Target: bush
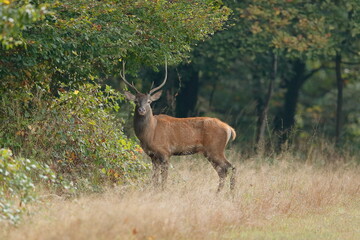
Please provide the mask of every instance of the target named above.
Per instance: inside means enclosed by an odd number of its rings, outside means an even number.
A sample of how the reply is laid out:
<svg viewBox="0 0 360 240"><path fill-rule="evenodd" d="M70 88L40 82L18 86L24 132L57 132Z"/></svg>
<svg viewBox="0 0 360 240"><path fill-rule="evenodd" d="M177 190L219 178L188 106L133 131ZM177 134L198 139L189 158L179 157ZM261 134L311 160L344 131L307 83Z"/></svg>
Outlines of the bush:
<svg viewBox="0 0 360 240"><path fill-rule="evenodd" d="M16 91L4 91L2 95L2 123L0 127L0 145L11 148L15 154L25 156L47 164L56 172L58 181L63 190L72 186L72 190L80 189L94 191L100 190L105 183L130 183L141 178L149 168L149 164L143 161L141 155L141 149L134 140L127 138L123 132L123 120L116 117L114 113L120 109L119 103L124 97L107 86L103 89L99 85L85 84L76 90L65 90L65 86L59 90L59 97L53 97L49 92L49 86L34 86L30 89L20 88Z"/></svg>
<svg viewBox="0 0 360 240"><path fill-rule="evenodd" d="M14 158L10 149L0 149L0 220L6 220L16 224L19 221L21 213L27 209L25 207L27 203L35 200L35 196L34 192L35 186L33 180L35 175L38 180L40 179L48 181L55 181L55 175L46 164L40 164L35 161L23 158Z"/></svg>

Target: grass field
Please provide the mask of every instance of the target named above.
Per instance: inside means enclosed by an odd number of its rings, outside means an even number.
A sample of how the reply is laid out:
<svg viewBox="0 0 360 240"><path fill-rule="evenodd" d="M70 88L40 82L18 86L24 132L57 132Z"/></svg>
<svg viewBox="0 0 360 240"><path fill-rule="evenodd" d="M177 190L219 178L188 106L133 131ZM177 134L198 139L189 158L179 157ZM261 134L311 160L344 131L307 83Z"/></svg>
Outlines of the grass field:
<svg viewBox="0 0 360 240"><path fill-rule="evenodd" d="M360 167L342 163L316 167L307 164L278 159L271 164L260 163L252 158L236 165L238 177L236 191L231 194L227 188L220 194L215 194L217 186L217 175L209 163L202 159L188 157L173 161L167 189L163 191L156 191L145 185L134 187L115 187L102 194L93 194L71 199L65 199L60 196L43 193L41 202L31 206L30 213L17 227L0 225L0 239L150 239L360 239Z"/></svg>

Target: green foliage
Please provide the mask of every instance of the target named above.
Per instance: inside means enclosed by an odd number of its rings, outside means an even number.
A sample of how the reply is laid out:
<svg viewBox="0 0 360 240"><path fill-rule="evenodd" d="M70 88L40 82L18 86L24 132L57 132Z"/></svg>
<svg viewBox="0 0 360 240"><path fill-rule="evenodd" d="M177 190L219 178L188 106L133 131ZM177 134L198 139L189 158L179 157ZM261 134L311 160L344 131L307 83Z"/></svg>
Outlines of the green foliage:
<svg viewBox="0 0 360 240"><path fill-rule="evenodd" d="M43 6L36 6L31 4L27 1L20 1L4 0L0 0L0 41L1 45L7 49L23 44L22 34L21 31L25 29L29 25L34 22L44 17L45 14L47 14L46 8Z"/></svg>
<svg viewBox="0 0 360 240"><path fill-rule="evenodd" d="M302 106L303 110L298 113L298 122L303 124L298 127L306 128L310 128L315 126L316 130L328 137L334 136L335 116L334 106L335 104L337 95L335 90L332 90L316 98L316 102ZM351 83L344 88L344 102L349 103L344 106L343 113L343 117L342 121L346 122L342 136L344 140L344 146L350 150L355 151L359 151L360 141L360 106L357 104L352 104L355 99L360 99L360 85L358 81L354 83Z"/></svg>
<svg viewBox="0 0 360 240"><path fill-rule="evenodd" d="M119 110L118 101L124 100L123 96L116 92L108 86L102 91L99 85L85 84L78 90L60 93L60 97L52 102L48 109L50 116L40 122L34 124L34 128L46 126L46 132L49 140L48 144L53 146L52 155L53 159L57 162L57 167L66 174L70 173L85 176L89 179L93 179L93 183L97 184L106 179L119 183L126 183L130 182L136 178L142 177L148 168L148 164L142 161L138 153L142 151L134 141L127 138L123 133L122 121L112 113Z"/></svg>
<svg viewBox="0 0 360 240"><path fill-rule="evenodd" d="M10 221L12 223L17 223L20 219L21 214L26 210L26 204L35 200L35 195L34 191L35 187L34 183L34 179L45 181L55 181L55 175L46 164L28 159L17 157L14 158L10 149L0 149L0 220Z"/></svg>
<svg viewBox="0 0 360 240"><path fill-rule="evenodd" d="M115 116L114 112L120 109L118 102L124 98L108 86L103 89L98 85L84 84L76 90L67 90L61 87L58 99L48 94L48 86L37 86L32 89L22 89L15 92L7 91L2 94L1 127L0 145L11 148L15 153L35 159L40 162L50 165L58 175L60 187L73 187L69 190L81 189L94 191L102 188L102 183L128 183L143 178L144 174L148 169L148 164L143 161L140 155L141 149L133 140L127 138L123 133L123 121Z"/></svg>
<svg viewBox="0 0 360 240"><path fill-rule="evenodd" d="M323 17L317 13L316 4L305 4L304 1L263 1L259 1L253 2L240 10L240 19L244 19L248 23L247 30L255 38L251 41L259 46L261 44L252 41L262 41L264 43L268 42L269 46L278 49L284 49L289 54L294 51L300 53L308 51L317 51L322 49L327 46L329 36L328 30Z"/></svg>
<svg viewBox="0 0 360 240"><path fill-rule="evenodd" d="M20 81L24 79L39 80L33 76L39 73L46 76L40 78L50 78L55 82L77 82L87 79L96 79L115 76L120 68L122 59L126 59L129 71L134 72L144 65L155 67L164 63L164 57L166 56L170 64L178 63L188 57L192 45L207 38L221 28L229 13L229 9L221 6L219 1L205 1L201 0L189 1L185 0L175 1L149 1L145 0L105 1L92 0L88 1L60 1L45 0L38 2L47 4L47 8L54 14L47 15L45 19L30 26L23 33L23 37L27 44L26 48L21 46L14 50L1 53L0 77L5 78L9 81Z"/></svg>

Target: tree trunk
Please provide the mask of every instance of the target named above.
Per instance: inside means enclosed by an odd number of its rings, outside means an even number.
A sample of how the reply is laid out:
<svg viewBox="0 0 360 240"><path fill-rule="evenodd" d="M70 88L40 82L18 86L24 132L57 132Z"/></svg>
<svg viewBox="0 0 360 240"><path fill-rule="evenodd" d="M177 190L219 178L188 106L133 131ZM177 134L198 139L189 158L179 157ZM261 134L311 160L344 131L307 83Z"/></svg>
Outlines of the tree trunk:
<svg viewBox="0 0 360 240"><path fill-rule="evenodd" d="M267 91L267 95L261 112L258 119L258 126L256 138L256 148L258 153L260 153L264 152L265 142L265 132L268 115L269 104L273 94L273 92L275 80L277 76L277 69L278 61L277 56L275 53L273 56L273 60L272 73L270 79L269 78L269 83Z"/></svg>
<svg viewBox="0 0 360 240"><path fill-rule="evenodd" d="M293 74L294 73L290 79L285 79L284 88L286 88L286 92L284 98L284 102L283 107L277 114L274 121L275 131L278 137L277 147L277 151L280 151L283 147L283 143L291 143L291 137L292 131L295 125L295 118L300 91L305 82L312 76L317 72L322 69L322 66L319 67L307 72L305 61L297 60L292 63Z"/></svg>
<svg viewBox="0 0 360 240"><path fill-rule="evenodd" d="M293 64L294 75L289 79L285 80L285 84L286 92L284 98L284 102L282 110L278 113L275 119L275 131L279 137L277 144L277 151L281 150L283 144L287 142L290 138L291 132L295 124L295 118L297 106L300 90L306 79L305 74L305 63L301 61L295 61Z"/></svg>
<svg viewBox="0 0 360 240"><path fill-rule="evenodd" d="M209 97L209 108L211 109L213 105L213 101L215 92L216 91L217 83L218 82L214 82L212 85L212 89Z"/></svg>
<svg viewBox="0 0 360 240"><path fill-rule="evenodd" d="M342 119L342 115L343 97L343 91L344 83L341 74L341 54L337 53L335 60L336 81L337 83L337 98L336 117L335 137L335 144L338 146L340 144L341 140Z"/></svg>
<svg viewBox="0 0 360 240"><path fill-rule="evenodd" d="M186 64L179 67L179 74L181 75L182 81L181 87L179 92L176 98L176 117L181 117L179 118L194 116L195 114L195 109L198 97L199 83L199 75L198 71L194 69L192 64Z"/></svg>

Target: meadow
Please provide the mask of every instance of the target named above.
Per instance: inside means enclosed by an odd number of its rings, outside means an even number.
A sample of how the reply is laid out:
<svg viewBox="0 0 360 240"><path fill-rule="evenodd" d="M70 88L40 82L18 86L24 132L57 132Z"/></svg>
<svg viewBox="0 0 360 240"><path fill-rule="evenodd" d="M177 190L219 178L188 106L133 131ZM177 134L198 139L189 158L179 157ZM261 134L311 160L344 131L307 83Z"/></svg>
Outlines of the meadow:
<svg viewBox="0 0 360 240"><path fill-rule="evenodd" d="M84 194L78 197L67 198L60 195L51 194L44 190L39 190L40 201L30 207L29 213L18 226L4 225L0 228L0 239L144 239L148 240L159 239L360 239L360 168L354 164L342 161L320 164L327 159L319 159L319 165L306 161L293 161L293 156L284 154L271 159L250 158L239 161L239 154L230 152L232 162L237 166L237 185L234 192L229 192L229 185L221 194L216 194L218 177L211 166L206 160L197 156L173 159L167 186L164 191L155 190L148 184L140 184L132 186L116 186L108 188L105 192L96 194Z"/></svg>

